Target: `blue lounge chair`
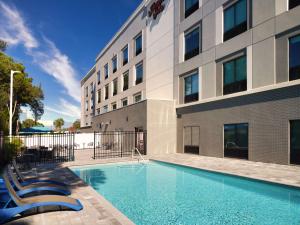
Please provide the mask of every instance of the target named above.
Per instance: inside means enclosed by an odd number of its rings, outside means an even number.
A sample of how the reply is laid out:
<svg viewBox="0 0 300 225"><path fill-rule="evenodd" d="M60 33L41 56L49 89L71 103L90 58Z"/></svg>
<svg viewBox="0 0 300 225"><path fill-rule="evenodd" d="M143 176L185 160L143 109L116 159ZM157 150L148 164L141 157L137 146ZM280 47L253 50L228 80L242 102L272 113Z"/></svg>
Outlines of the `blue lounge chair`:
<svg viewBox="0 0 300 225"><path fill-rule="evenodd" d="M0 224L4 223L12 219L17 215L21 214L29 210L38 208L39 207L55 206L64 207L77 211L81 210L83 207L79 200L64 196L50 195L45 195L32 197L24 198L19 197L12 186L6 172L4 176L3 176L6 187L10 196L10 200L0 209Z"/></svg>
<svg viewBox="0 0 300 225"><path fill-rule="evenodd" d="M12 166L14 167L17 177L18 175L19 180L22 185L27 185L35 183L47 183L54 184L62 186L68 186L65 183L53 180L47 179L34 179L36 178L25 179L25 178L20 171L17 165L15 160L12 161Z"/></svg>
<svg viewBox="0 0 300 225"><path fill-rule="evenodd" d="M30 193L45 191L52 192L59 194L65 195L69 195L72 193L65 187L63 187L58 185L47 183L35 183L27 185L22 186L13 172L12 173L11 167L9 164L6 169L7 171L8 176L10 177L13 183L13 185L17 191L17 193L19 196L23 196Z"/></svg>

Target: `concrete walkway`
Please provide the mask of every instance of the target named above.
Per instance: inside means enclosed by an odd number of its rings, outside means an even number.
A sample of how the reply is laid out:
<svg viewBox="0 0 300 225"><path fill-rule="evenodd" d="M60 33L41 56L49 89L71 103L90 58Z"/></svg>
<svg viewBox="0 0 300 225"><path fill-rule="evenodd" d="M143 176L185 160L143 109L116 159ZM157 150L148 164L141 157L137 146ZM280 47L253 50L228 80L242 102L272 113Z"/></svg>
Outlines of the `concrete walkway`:
<svg viewBox="0 0 300 225"><path fill-rule="evenodd" d="M71 197L79 199L85 208L81 212L63 211L56 211L19 218L7 224L12 225L95 225L93 224L105 225L133 224L128 218L115 208L92 188L88 186L80 179L69 170L68 166L73 166L121 162L135 162L138 160L129 158L116 159L96 160L92 159L90 150L80 151L76 152L76 161L62 164L43 165L24 174L30 176L34 174L44 178L54 178L63 181L69 185L72 191ZM167 155L161 155L151 156L149 159L158 160L208 170L226 173L263 180L300 187L300 167L279 165L275 164L268 164L241 160L216 158L181 154L171 154Z"/></svg>

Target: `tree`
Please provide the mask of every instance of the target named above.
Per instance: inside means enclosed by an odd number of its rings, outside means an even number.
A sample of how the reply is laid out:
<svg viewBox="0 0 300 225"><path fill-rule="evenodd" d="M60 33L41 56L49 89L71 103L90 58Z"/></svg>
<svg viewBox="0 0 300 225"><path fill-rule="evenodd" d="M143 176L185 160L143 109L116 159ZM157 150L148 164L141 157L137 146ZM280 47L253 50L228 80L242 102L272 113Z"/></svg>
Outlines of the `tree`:
<svg viewBox="0 0 300 225"><path fill-rule="evenodd" d="M25 67L21 64L16 62L10 57L0 51L0 129L6 133L8 132L9 110L8 106L9 104L10 80L10 71L13 70L22 71L14 75L14 84L13 91L14 95L13 102L13 131L15 134L19 116L21 110L21 106L29 106L33 112L37 112L37 119L42 115L43 111L43 107L42 101L44 97L41 87L33 85L33 79L29 77L25 71Z"/></svg>
<svg viewBox="0 0 300 225"><path fill-rule="evenodd" d="M4 52L7 48L7 43L4 41L0 39L0 51Z"/></svg>
<svg viewBox="0 0 300 225"><path fill-rule="evenodd" d="M43 127L45 126L41 123L35 121L31 119L27 119L25 120L21 123L21 127L22 129L26 128L30 128L36 126Z"/></svg>
<svg viewBox="0 0 300 225"><path fill-rule="evenodd" d="M56 119L53 123L53 124L55 127L55 129L60 131L62 127L64 124L64 120L61 118Z"/></svg>
<svg viewBox="0 0 300 225"><path fill-rule="evenodd" d="M76 120L75 122L74 120L73 127L76 131L77 130L80 129L81 125L80 124L80 120Z"/></svg>

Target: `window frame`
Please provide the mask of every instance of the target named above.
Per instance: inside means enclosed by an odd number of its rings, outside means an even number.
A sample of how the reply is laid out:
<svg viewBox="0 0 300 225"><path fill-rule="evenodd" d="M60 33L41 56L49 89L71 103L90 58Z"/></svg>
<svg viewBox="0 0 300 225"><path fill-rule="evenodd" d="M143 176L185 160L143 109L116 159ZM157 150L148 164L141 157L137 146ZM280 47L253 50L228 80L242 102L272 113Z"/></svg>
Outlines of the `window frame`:
<svg viewBox="0 0 300 225"><path fill-rule="evenodd" d="M200 79L199 70L195 70L187 74L182 77L183 81L183 103L186 104L199 101L200 97ZM186 79L194 76L197 75L198 77L198 91L197 93L193 93L189 95L186 96ZM189 96L193 96L191 101L188 98ZM192 81L191 84L192 86Z"/></svg>
<svg viewBox="0 0 300 225"><path fill-rule="evenodd" d="M112 111L117 110L117 102L113 102L112 104L111 102L111 107ZM115 109L114 107L115 105Z"/></svg>
<svg viewBox="0 0 300 225"><path fill-rule="evenodd" d="M186 0L183 0L184 10L184 17L185 19L189 17L191 15L196 11L199 9L199 0L196 1L198 2L193 4L195 5L192 5L187 11L186 6Z"/></svg>
<svg viewBox="0 0 300 225"><path fill-rule="evenodd" d="M97 92L97 102L98 104L101 103L101 90L100 88Z"/></svg>
<svg viewBox="0 0 300 225"><path fill-rule="evenodd" d="M128 106L128 98L126 98L128 97L124 98L120 101L122 102L122 107L124 107ZM124 103L126 100L126 105L124 105Z"/></svg>
<svg viewBox="0 0 300 225"><path fill-rule="evenodd" d="M195 25L184 32L184 61L188 61L188 60L197 56L202 53L202 21L201 21L196 25ZM186 52L187 46L187 36L195 31L198 30L198 38L199 36L198 44L198 48L196 48L189 52Z"/></svg>
<svg viewBox="0 0 300 225"><path fill-rule="evenodd" d="M242 122L240 123L236 123L224 124L223 127L223 153L225 158L233 158L244 159L249 160L249 123L247 122ZM232 149L227 148L227 151L226 149L226 145L231 142L225 142L225 127L228 126L234 126L234 131L235 131L234 135L235 137L236 138L238 133L237 130L237 126L247 125L247 147L243 147L241 146L239 152L235 152L233 153L228 151L232 151ZM244 150L240 150L243 148L247 148L246 151L248 152L240 152ZM235 138L235 141L231 143L235 144L236 141L237 142ZM234 146L234 148L240 147L236 145L237 147ZM239 155L234 155L234 154L238 154Z"/></svg>
<svg viewBox="0 0 300 225"><path fill-rule="evenodd" d="M143 61L140 62L135 65L135 85L137 85L143 82L144 72L144 70ZM140 67L141 65L142 71L142 77L140 78L137 77L137 68Z"/></svg>
<svg viewBox="0 0 300 225"><path fill-rule="evenodd" d="M116 54L112 59L112 71L113 73L117 72L118 68L118 58Z"/></svg>
<svg viewBox="0 0 300 225"><path fill-rule="evenodd" d="M113 81L113 96L116 96L118 93L118 78L115 78Z"/></svg>
<svg viewBox="0 0 300 225"><path fill-rule="evenodd" d="M122 50L122 65L125 66L129 61L129 45L127 44ZM124 54L125 56L124 52L126 48L127 50L127 60L124 60Z"/></svg>
<svg viewBox="0 0 300 225"><path fill-rule="evenodd" d="M238 56L234 58L232 58L223 62L222 63L222 96L227 95L242 92L247 91L248 89L247 84L248 86L248 82L247 60L247 55L246 53L242 53L244 54ZM232 87L233 85L232 89L236 88L233 86L238 86L237 82L241 83L238 85L242 85L245 86L245 89L237 91L231 91L233 90L225 91L225 68L225 64L230 63L230 62L234 62L234 82L231 83ZM246 75L246 79L242 81L236 81L237 74L236 73L237 68L236 65L236 61L242 58L245 57L246 65L245 71ZM228 83L227 86L229 85ZM243 83L244 82L246 83Z"/></svg>
<svg viewBox="0 0 300 225"><path fill-rule="evenodd" d="M138 103L142 101L142 92L139 92L133 95L134 101L134 103ZM140 96L140 100L138 101L136 101L136 97L139 96Z"/></svg>
<svg viewBox="0 0 300 225"><path fill-rule="evenodd" d="M105 100L108 100L109 98L109 84L106 84L105 87Z"/></svg>
<svg viewBox="0 0 300 225"><path fill-rule="evenodd" d="M109 65L107 62L104 66L105 79L108 79L109 75Z"/></svg>
<svg viewBox="0 0 300 225"><path fill-rule="evenodd" d="M123 82L123 85L122 90L125 91L129 89L129 70L128 70L124 72L122 77L123 79L122 78ZM127 86L125 86L125 78L124 80L125 76L126 74L127 76Z"/></svg>
<svg viewBox="0 0 300 225"><path fill-rule="evenodd" d="M241 23L236 25L229 30L227 31L225 31L225 11L230 9L230 8L234 7L234 24L235 22L237 17L236 16L236 7L235 7L238 3L239 1L243 1L241 0L235 0L228 3L225 3L223 6L223 42L225 42L245 32L251 28L251 12L252 14L251 5L251 0L245 0L246 2L246 22Z"/></svg>
<svg viewBox="0 0 300 225"><path fill-rule="evenodd" d="M298 37L300 40L300 33L296 34L292 36L288 37L288 49L287 47L288 51L288 81L292 81L299 80L300 78L300 63L299 66L291 68L290 66L291 58L291 46L290 48L291 39L296 38ZM294 78L293 76L291 79L291 70L296 70L294 69L299 70L298 73L298 76L296 73ZM299 43L300 45L300 42Z"/></svg>
<svg viewBox="0 0 300 225"><path fill-rule="evenodd" d="M105 113L107 113L109 111L108 106L109 105L104 105L102 109L103 109L102 114Z"/></svg>
<svg viewBox="0 0 300 225"><path fill-rule="evenodd" d="M141 31L134 39L134 50L135 56L137 56L143 52L143 35ZM140 36L141 38L141 47L137 52L137 40Z"/></svg>
<svg viewBox="0 0 300 225"><path fill-rule="evenodd" d="M299 129L300 130L300 119L294 119L289 121L289 163L292 165L300 165L300 149L299 147L298 152L294 152L298 150L294 150L293 146L292 145L294 136L292 132L293 126L292 126L293 124L291 123L299 123ZM296 132L295 137L297 137L297 133ZM300 133L300 131L299 131L298 132ZM300 140L300 137L298 137L299 138Z"/></svg>
<svg viewBox="0 0 300 225"><path fill-rule="evenodd" d="M101 82L101 72L100 68L97 72L97 80L98 86Z"/></svg>

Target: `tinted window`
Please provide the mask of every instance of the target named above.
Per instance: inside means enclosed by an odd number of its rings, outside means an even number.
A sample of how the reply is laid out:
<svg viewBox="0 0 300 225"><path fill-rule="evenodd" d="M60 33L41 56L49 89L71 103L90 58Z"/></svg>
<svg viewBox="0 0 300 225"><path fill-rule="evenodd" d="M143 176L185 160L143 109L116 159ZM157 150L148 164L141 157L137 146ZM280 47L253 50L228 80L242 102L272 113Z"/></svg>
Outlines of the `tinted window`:
<svg viewBox="0 0 300 225"><path fill-rule="evenodd" d="M107 100L109 96L109 87L107 84L105 87L105 100Z"/></svg>
<svg viewBox="0 0 300 225"><path fill-rule="evenodd" d="M123 65L126 65L128 62L128 46L127 46L123 49L122 53L123 51Z"/></svg>
<svg viewBox="0 0 300 225"><path fill-rule="evenodd" d="M128 81L129 77L129 73L128 70L125 74L124 72L123 79L123 91L127 90L128 89L128 85L129 81L128 83L129 79Z"/></svg>
<svg viewBox="0 0 300 225"><path fill-rule="evenodd" d="M199 36L200 27L198 27L193 30L192 31L185 34L185 60L187 60L199 54L200 50L200 34Z"/></svg>
<svg viewBox="0 0 300 225"><path fill-rule="evenodd" d="M300 1L298 0L289 0L289 9L290 9L294 8L300 5Z"/></svg>
<svg viewBox="0 0 300 225"><path fill-rule="evenodd" d="M142 51L142 35L139 35L135 40L135 54L136 56L140 54Z"/></svg>
<svg viewBox="0 0 300 225"><path fill-rule="evenodd" d="M248 126L247 122L242 124L236 124L224 125L224 156L226 157L230 157L248 159Z"/></svg>
<svg viewBox="0 0 300 225"><path fill-rule="evenodd" d="M113 73L115 73L117 70L117 57L115 56L112 60Z"/></svg>
<svg viewBox="0 0 300 225"><path fill-rule="evenodd" d="M199 8L199 1L197 0L185 0L185 18L186 18L194 12Z"/></svg>
<svg viewBox="0 0 300 225"><path fill-rule="evenodd" d="M224 10L224 41L228 40L246 31L247 29L247 0L239 0L238 2L229 7Z"/></svg>
<svg viewBox="0 0 300 225"><path fill-rule="evenodd" d="M290 122L290 163L293 164L300 164L300 120L295 120Z"/></svg>
<svg viewBox="0 0 300 225"><path fill-rule="evenodd" d="M105 79L107 79L109 75L109 70L108 65L107 63L104 67L105 75Z"/></svg>
<svg viewBox="0 0 300 225"><path fill-rule="evenodd" d="M199 97L199 84L198 73L196 73L194 74L184 78L184 102L187 103L195 101L198 101Z"/></svg>
<svg viewBox="0 0 300 225"><path fill-rule="evenodd" d="M194 126L187 126L185 127L184 128L184 152L186 153L195 154L199 154L200 138L200 127Z"/></svg>
<svg viewBox="0 0 300 225"><path fill-rule="evenodd" d="M289 80L293 80L300 79L300 35L290 38L289 43Z"/></svg>
<svg viewBox="0 0 300 225"><path fill-rule="evenodd" d="M117 95L118 87L118 82L116 78L113 82L113 96Z"/></svg>
<svg viewBox="0 0 300 225"><path fill-rule="evenodd" d="M142 83L143 79L143 64L141 63L137 65L136 66L136 85Z"/></svg>
<svg viewBox="0 0 300 225"><path fill-rule="evenodd" d="M241 57L225 63L223 65L224 76L223 83L223 93L224 95L233 93L247 90L247 74L246 56Z"/></svg>

